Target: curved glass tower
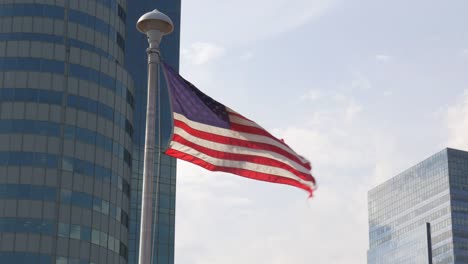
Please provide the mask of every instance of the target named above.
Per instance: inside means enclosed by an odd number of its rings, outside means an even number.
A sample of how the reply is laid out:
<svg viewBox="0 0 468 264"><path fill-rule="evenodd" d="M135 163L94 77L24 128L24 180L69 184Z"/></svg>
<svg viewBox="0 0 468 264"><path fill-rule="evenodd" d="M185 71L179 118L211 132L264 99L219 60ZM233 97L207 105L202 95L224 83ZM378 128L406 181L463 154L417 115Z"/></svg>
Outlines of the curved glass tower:
<svg viewBox="0 0 468 264"><path fill-rule="evenodd" d="M136 16L158 7L173 18L179 29L180 3L135 0L0 0L0 263L80 263L134 263L138 245L135 240L138 235L142 153L141 148L144 141L144 116L146 84L146 61L144 36L137 35L135 28ZM175 184L175 162L165 157L161 160L164 165L157 181L158 213L155 241L155 259L160 263L173 263ZM174 67L178 66L178 32L166 43L177 46L166 48L166 54ZM162 123L169 122L166 116Z"/></svg>

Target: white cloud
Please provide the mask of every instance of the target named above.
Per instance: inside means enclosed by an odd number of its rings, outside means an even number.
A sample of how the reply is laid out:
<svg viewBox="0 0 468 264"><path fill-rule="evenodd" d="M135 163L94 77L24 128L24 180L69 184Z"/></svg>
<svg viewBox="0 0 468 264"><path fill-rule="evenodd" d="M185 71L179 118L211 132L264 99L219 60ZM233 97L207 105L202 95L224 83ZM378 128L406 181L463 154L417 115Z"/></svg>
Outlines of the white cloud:
<svg viewBox="0 0 468 264"><path fill-rule="evenodd" d="M203 65L211 62L222 57L225 53L225 49L217 44L204 42L197 42L192 44L189 48L182 49L181 54L184 61L193 65Z"/></svg>
<svg viewBox="0 0 468 264"><path fill-rule="evenodd" d="M468 57L468 49L464 49L461 54L463 55L461 56Z"/></svg>
<svg viewBox="0 0 468 264"><path fill-rule="evenodd" d="M248 43L257 40L281 34L285 32L296 28L316 18L320 17L326 13L334 6L336 0L258 0L254 1L248 0L227 1L211 0L200 0L196 1L187 1L183 9L183 23L185 36L189 39L211 39L222 40L224 46ZM200 10L199 6L209 7ZM198 12L189 12L189 10L198 10Z"/></svg>
<svg viewBox="0 0 468 264"><path fill-rule="evenodd" d="M351 82L351 87L352 89L367 90L372 88L372 84L370 80L363 74L359 72L358 72L354 74L353 79Z"/></svg>
<svg viewBox="0 0 468 264"><path fill-rule="evenodd" d="M392 58L391 56L382 54L378 54L380 55L376 55L376 57L375 57L378 62L383 62L381 63L389 62Z"/></svg>
<svg viewBox="0 0 468 264"><path fill-rule="evenodd" d="M303 101L315 101L319 99L322 95L322 92L319 90L315 89L311 89L308 91L303 95L302 95L300 99Z"/></svg>
<svg viewBox="0 0 468 264"><path fill-rule="evenodd" d="M241 55L240 58L241 61L249 61L254 57L254 53L249 51L250 52L247 52Z"/></svg>
<svg viewBox="0 0 468 264"><path fill-rule="evenodd" d="M357 114L361 112L363 108L362 107L362 106L354 101L350 101L350 102L346 110L345 117L346 117L346 121L351 122Z"/></svg>
<svg viewBox="0 0 468 264"><path fill-rule="evenodd" d="M468 149L468 95L468 90L465 90L459 102L453 106L449 107L447 111L447 123L449 134L448 146L461 149Z"/></svg>
<svg viewBox="0 0 468 264"><path fill-rule="evenodd" d="M382 94L386 97L390 97L389 96L393 95L393 91L389 90L387 90Z"/></svg>

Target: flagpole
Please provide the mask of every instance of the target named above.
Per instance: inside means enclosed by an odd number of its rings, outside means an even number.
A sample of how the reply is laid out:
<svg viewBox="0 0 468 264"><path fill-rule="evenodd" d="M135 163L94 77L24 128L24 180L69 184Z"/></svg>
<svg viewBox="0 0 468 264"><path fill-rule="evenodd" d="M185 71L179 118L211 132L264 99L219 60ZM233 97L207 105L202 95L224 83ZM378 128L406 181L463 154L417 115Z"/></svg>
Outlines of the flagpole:
<svg viewBox="0 0 468 264"><path fill-rule="evenodd" d="M146 125L145 135L144 158L141 213L140 232L139 264L150 264L152 253L152 214L153 192L154 168L155 144L156 114L156 98L159 87L157 87L158 83L158 68L160 64L160 53L159 46L163 36L173 31L173 23L169 17L155 9L143 15L137 22L137 29L141 32L147 35L149 44L147 51L148 57L148 87L147 102Z"/></svg>

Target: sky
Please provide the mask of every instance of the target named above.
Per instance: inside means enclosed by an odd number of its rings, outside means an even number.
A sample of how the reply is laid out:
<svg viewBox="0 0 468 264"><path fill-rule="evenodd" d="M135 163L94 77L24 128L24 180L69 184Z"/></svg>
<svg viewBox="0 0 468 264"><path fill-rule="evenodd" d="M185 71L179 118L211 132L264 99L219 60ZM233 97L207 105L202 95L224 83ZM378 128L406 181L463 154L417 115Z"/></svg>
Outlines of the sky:
<svg viewBox="0 0 468 264"><path fill-rule="evenodd" d="M391 1L373 0L183 0L182 4L181 37L181 74L210 96L263 126L311 161L318 188L313 199L307 199L307 193L294 187L255 181L232 175L207 171L183 161L178 162L176 214L176 263L211 264L257 263L332 264L365 264L368 244L367 195L368 190L446 147L468 150L468 38L468 2L464 0L395 0Z"/></svg>

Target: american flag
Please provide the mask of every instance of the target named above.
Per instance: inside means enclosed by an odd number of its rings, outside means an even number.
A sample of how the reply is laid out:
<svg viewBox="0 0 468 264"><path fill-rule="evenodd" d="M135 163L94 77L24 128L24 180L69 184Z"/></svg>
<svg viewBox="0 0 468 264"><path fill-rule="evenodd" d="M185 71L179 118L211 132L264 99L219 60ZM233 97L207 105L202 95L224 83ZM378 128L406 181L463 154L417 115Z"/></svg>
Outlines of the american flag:
<svg viewBox="0 0 468 264"><path fill-rule="evenodd" d="M311 174L311 166L309 161L299 155L281 140L277 139L259 125L213 99L203 93L192 84L184 79L167 64L162 64L170 92L174 124L173 134L165 153L170 156L190 162L212 171L221 171L234 174L253 179L270 182L291 185L306 190L311 196L315 185L315 180Z"/></svg>

